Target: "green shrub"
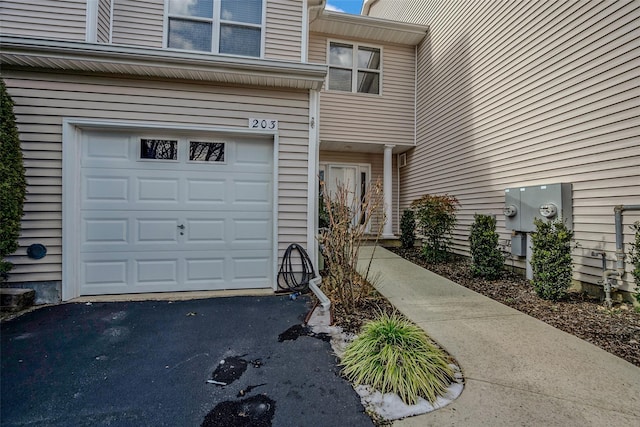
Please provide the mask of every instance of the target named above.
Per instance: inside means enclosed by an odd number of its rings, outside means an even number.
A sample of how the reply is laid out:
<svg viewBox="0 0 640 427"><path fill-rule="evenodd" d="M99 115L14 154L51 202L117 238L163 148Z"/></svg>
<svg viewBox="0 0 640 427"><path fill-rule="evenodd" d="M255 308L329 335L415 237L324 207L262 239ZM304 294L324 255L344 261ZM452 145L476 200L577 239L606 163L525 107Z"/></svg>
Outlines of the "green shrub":
<svg viewBox="0 0 640 427"><path fill-rule="evenodd" d="M453 371L449 364L446 354L431 341L422 329L397 314L389 315L383 314L379 319L366 324L358 338L347 346L342 361L344 375L357 385L368 385L383 393L396 393L406 404L415 404L419 396L433 403L439 395L443 395L453 380Z"/></svg>
<svg viewBox="0 0 640 427"><path fill-rule="evenodd" d="M14 265L4 259L17 250L26 189L25 171L18 132L13 109L13 102L7 91L4 81L0 80L0 202L0 275L5 278Z"/></svg>
<svg viewBox="0 0 640 427"><path fill-rule="evenodd" d="M472 257L472 261L471 270L474 276L482 277L490 280L499 278L501 276L504 264L504 257L499 247L499 236L496 230L496 220L493 216L478 214L474 216L474 222L471 227L470 238L470 249Z"/></svg>
<svg viewBox="0 0 640 427"><path fill-rule="evenodd" d="M415 231L416 225L414 212L408 209L403 211L400 224L401 232L401 239L400 237L402 248L406 249L413 248L415 243Z"/></svg>
<svg viewBox="0 0 640 427"><path fill-rule="evenodd" d="M558 300L564 297L571 284L572 274L571 242L573 234L562 221L548 222L535 218L534 223L537 229L532 235L533 251L531 261L533 276L532 284L540 297L551 300Z"/></svg>
<svg viewBox="0 0 640 427"><path fill-rule="evenodd" d="M632 270L632 274L636 287L635 297L638 303L640 303L640 221L638 221L633 224L632 228L635 232L635 236L634 243L631 243L630 261L633 265L634 269Z"/></svg>
<svg viewBox="0 0 640 427"><path fill-rule="evenodd" d="M427 194L419 199L413 201L411 205L415 212L417 225L421 234L425 237L424 244L422 249L424 258L429 262L440 262L448 259L448 251L451 238L451 233L456 223L456 214L459 204L458 200L454 196L444 195L431 195Z"/></svg>

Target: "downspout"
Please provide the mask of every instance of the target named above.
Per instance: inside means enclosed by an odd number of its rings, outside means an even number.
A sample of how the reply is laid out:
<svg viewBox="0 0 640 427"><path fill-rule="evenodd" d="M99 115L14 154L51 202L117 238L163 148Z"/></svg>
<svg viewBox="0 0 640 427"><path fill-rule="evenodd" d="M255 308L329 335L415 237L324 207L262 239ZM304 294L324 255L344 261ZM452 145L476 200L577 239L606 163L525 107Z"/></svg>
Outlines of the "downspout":
<svg viewBox="0 0 640 427"><path fill-rule="evenodd" d="M308 163L309 167L308 186L308 251L317 267L319 258L316 248L317 244L315 234L317 230L317 226L318 210L316 201L317 195L317 185L319 149L320 92L317 90L310 90L309 95L309 154ZM309 288L315 294L319 301L323 311L329 310L331 304L330 300L322 291L319 287L322 279L319 274L309 281Z"/></svg>

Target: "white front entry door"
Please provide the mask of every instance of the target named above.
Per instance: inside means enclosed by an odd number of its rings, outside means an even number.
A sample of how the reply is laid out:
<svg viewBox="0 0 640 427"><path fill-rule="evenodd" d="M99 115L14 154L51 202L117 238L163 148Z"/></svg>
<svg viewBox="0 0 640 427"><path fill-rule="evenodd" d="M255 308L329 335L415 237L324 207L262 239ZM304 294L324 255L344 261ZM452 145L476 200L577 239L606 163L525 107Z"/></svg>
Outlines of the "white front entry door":
<svg viewBox="0 0 640 427"><path fill-rule="evenodd" d="M370 166L357 164L321 164L320 167L321 174L327 189L328 194L333 198L340 185L348 192L349 201L348 199L349 206L357 213L354 218L354 224L359 220L362 224L365 220L361 215L361 207L363 198L368 188L370 177Z"/></svg>
<svg viewBox="0 0 640 427"><path fill-rule="evenodd" d="M273 146L271 141L221 138L209 136L133 135L122 132L84 131L81 146L79 277L81 295L272 287L273 273Z"/></svg>

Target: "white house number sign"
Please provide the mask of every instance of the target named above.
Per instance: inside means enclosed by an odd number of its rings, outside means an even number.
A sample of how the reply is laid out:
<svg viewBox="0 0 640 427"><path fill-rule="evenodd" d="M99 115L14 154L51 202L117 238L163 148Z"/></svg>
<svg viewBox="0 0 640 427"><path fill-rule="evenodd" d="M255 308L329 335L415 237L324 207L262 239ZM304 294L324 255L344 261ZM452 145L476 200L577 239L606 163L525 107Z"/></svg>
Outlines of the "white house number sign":
<svg viewBox="0 0 640 427"><path fill-rule="evenodd" d="M270 130L278 130L278 120L270 119L253 118L249 118L249 129Z"/></svg>

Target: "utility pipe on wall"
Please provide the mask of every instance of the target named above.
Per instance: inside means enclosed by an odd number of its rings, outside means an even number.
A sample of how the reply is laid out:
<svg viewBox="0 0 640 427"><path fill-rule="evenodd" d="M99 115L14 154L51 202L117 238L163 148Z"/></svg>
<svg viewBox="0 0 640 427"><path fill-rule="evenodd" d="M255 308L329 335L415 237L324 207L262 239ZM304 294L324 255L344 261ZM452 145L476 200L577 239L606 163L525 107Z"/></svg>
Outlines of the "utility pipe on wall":
<svg viewBox="0 0 640 427"><path fill-rule="evenodd" d="M631 210L636 211L640 211L640 205L618 205L614 207L615 220L616 242L616 259L617 257L616 267L619 277L623 276L625 272L624 263L625 254L624 252L623 233L623 229L622 212Z"/></svg>

